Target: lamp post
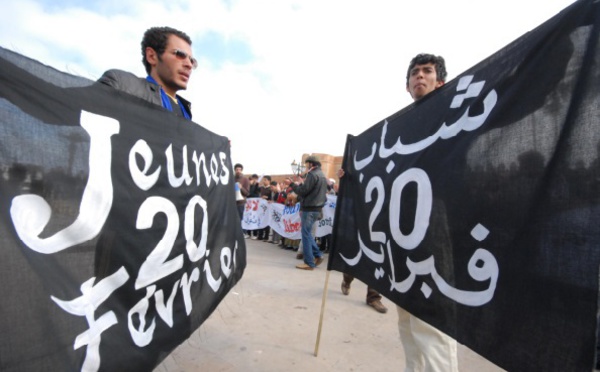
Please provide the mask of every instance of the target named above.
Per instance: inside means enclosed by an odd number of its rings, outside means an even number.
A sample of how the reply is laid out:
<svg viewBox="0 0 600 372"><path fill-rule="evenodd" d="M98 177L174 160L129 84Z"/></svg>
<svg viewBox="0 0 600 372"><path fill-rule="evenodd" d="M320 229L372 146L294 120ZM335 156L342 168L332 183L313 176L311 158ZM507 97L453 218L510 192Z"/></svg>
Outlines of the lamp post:
<svg viewBox="0 0 600 372"><path fill-rule="evenodd" d="M296 176L300 176L305 170L305 166L296 162L294 159L293 162L291 164L292 173Z"/></svg>

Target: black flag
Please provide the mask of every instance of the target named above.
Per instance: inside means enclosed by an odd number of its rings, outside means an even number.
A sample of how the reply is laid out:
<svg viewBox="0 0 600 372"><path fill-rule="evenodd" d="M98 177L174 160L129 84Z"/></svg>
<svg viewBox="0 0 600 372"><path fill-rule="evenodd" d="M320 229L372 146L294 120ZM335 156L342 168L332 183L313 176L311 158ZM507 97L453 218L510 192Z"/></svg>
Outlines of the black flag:
<svg viewBox="0 0 600 372"><path fill-rule="evenodd" d="M593 369L596 340L600 251L600 81L599 47L600 2L581 0L424 98L347 141L343 167L345 171L338 199L329 268L353 275L372 286L395 303L458 340L508 371L577 371Z"/></svg>
<svg viewBox="0 0 600 372"><path fill-rule="evenodd" d="M119 370L150 371L198 328L241 277L246 264L245 246L235 202L233 174L227 139L142 100L90 81L64 74L6 50L0 49L0 270L0 371L115 371Z"/></svg>

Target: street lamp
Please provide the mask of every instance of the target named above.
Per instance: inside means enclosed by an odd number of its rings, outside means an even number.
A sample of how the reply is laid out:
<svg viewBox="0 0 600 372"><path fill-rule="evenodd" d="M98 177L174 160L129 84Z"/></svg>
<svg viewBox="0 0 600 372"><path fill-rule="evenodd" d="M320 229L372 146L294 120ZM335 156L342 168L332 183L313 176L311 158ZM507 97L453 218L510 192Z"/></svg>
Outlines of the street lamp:
<svg viewBox="0 0 600 372"><path fill-rule="evenodd" d="M300 176L305 170L305 166L301 164L296 163L295 158L291 164L292 172L292 173L297 176Z"/></svg>

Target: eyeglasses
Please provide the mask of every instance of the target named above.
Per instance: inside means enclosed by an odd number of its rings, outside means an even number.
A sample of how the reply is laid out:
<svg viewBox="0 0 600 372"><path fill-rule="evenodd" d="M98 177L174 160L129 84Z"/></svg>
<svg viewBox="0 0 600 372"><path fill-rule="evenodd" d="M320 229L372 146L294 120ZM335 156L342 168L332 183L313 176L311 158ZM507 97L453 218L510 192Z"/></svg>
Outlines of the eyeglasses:
<svg viewBox="0 0 600 372"><path fill-rule="evenodd" d="M198 64L197 60L191 56L187 53L183 51L178 49L174 49L172 52L179 60L183 60L187 58L189 58L190 61L192 65L192 68L195 69L197 68Z"/></svg>

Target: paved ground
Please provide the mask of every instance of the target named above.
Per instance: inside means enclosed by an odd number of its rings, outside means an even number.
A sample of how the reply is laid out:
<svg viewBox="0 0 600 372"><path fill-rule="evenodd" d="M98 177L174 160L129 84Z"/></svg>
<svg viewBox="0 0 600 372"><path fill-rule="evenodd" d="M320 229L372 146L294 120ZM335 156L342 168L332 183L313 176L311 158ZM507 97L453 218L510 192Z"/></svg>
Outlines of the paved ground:
<svg viewBox="0 0 600 372"><path fill-rule="evenodd" d="M349 296L342 295L340 289L342 274L335 271L330 272L322 328L317 356L315 352L323 294L327 279L326 262L313 272L294 269L295 265L301 261L295 259L296 252L283 250L272 244L247 239L248 264L241 282L229 293L211 316L195 333L156 368L156 372L208 371L212 372L253 371L402 371L404 367L404 355L397 331L397 315L395 309L387 299L383 300L390 310L387 314L379 314L365 304L366 286L355 279ZM459 370L467 372L496 372L502 370L464 346L459 345Z"/></svg>

